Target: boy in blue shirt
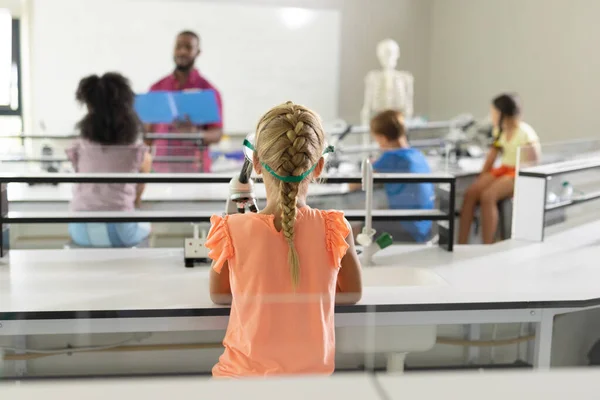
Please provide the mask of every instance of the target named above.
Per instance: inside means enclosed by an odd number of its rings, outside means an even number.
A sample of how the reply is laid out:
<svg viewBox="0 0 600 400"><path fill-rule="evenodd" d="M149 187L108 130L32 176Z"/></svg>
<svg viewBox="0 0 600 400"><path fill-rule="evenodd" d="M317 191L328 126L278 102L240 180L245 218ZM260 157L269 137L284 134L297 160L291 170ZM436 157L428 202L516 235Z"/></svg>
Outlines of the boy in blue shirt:
<svg viewBox="0 0 600 400"><path fill-rule="evenodd" d="M389 110L380 113L371 120L370 127L372 135L382 151L381 157L372 164L376 173L413 173L424 174L432 172L425 157L419 150L411 148L408 142L402 114L397 111ZM384 184L389 209L433 209L435 196L434 185L430 183L417 183L413 184ZM393 237L395 242L413 242L420 243L427 242L431 236L432 221L379 221L373 223L373 228L377 231L378 235L385 232L390 233Z"/></svg>

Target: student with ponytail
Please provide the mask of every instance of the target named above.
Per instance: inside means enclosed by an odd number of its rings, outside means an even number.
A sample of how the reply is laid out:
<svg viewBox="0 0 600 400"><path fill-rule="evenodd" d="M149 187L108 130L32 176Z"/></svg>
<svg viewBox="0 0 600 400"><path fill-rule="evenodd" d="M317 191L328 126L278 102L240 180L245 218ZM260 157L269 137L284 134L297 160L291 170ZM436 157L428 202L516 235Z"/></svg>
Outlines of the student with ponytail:
<svg viewBox="0 0 600 400"><path fill-rule="evenodd" d="M540 158L539 137L531 126L522 121L520 104L517 95L503 94L493 100L491 110L491 117L494 128L493 132L494 142L489 152L481 174L465 193L460 216L459 237L459 245L467 243L476 208L479 204L481 211L483 244L489 244L494 243L499 220L497 202L512 197L514 190L514 182L519 148L522 149L521 162L535 163ZM494 168L495 161L500 154L502 163L500 167Z"/></svg>
<svg viewBox="0 0 600 400"><path fill-rule="evenodd" d="M141 134L142 127L134 109L134 94L127 79L118 73L107 73L102 76L93 75L82 79L76 93L76 99L87 108L87 113L77 125L81 137L66 151L77 173L125 173L150 172L152 160L147 148L141 141ZM144 185L138 184L77 184L74 188L73 198L70 205L72 211L133 211L140 203ZM74 244L83 247L130 247L137 246L147 238L150 232L150 223L74 223L69 225L70 236Z"/></svg>
<svg viewBox="0 0 600 400"><path fill-rule="evenodd" d="M225 351L212 373L217 377L234 377L302 374L331 374L334 369L335 344L334 307L336 303L356 303L361 297L362 291L360 267L349 224L340 211L324 211L310 208L306 203L309 182L321 176L324 165L324 154L332 150L326 146L324 131L318 116L308 108L288 102L273 108L262 117L257 126L255 143L244 142L253 152L253 164L255 172L262 174L267 191L267 205L261 213L240 214L211 218L212 225L206 244L213 263L210 279L211 299L218 304L232 304L229 324L224 341Z"/></svg>

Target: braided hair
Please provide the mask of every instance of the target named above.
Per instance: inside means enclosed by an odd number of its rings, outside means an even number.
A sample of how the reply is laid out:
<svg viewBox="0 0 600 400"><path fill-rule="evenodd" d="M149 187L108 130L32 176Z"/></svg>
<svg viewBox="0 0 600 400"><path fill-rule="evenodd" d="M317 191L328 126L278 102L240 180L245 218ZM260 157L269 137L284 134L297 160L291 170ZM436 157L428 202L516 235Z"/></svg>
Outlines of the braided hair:
<svg viewBox="0 0 600 400"><path fill-rule="evenodd" d="M92 75L82 79L77 89L76 98L79 102L87 106L88 112L76 126L81 132L81 136L93 142L108 145L129 145L136 142L142 129L142 125L135 111L134 106L135 95L128 80L119 73L107 73L102 76Z"/></svg>
<svg viewBox="0 0 600 400"><path fill-rule="evenodd" d="M320 160L325 147L325 134L320 119L316 113L302 106L287 102L272 109L265 114L258 123L255 154L260 162L268 166L277 174L281 176L299 176L306 172ZM298 195L301 185L308 185L310 176L300 183L279 181L279 205L282 215L282 232L289 246L288 260L293 286L298 287L300 279L299 260L294 243L297 202Z"/></svg>

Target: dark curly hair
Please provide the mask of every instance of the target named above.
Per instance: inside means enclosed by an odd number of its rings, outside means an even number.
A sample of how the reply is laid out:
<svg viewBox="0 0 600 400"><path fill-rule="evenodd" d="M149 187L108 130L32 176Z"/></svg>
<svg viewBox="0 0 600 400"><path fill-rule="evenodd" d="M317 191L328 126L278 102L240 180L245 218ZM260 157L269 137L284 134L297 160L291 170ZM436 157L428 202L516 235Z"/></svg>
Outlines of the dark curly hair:
<svg viewBox="0 0 600 400"><path fill-rule="evenodd" d="M143 128L134 108L135 95L130 85L129 80L120 74L111 72L101 76L93 75L83 78L80 82L76 94L76 99L87 106L89 112L77 125L82 137L96 143L111 145L128 145L136 142Z"/></svg>
<svg viewBox="0 0 600 400"><path fill-rule="evenodd" d="M510 93L506 93L500 95L493 99L492 104L497 109L500 114L499 129L500 136L503 132L503 124L507 118L515 118L521 116L521 107L520 100L517 94Z"/></svg>

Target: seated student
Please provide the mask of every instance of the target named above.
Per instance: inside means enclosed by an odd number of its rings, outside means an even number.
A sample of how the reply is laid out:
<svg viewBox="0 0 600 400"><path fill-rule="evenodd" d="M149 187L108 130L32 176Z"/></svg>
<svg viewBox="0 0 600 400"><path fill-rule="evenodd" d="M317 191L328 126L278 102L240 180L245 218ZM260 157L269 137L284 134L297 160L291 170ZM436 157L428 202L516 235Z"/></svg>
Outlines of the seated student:
<svg viewBox="0 0 600 400"><path fill-rule="evenodd" d="M415 173L424 174L432 172L424 155L418 150L410 147L407 137L403 117L400 111L388 110L380 113L372 119L370 125L371 133L382 151L380 158L373 163L374 172L383 173ZM417 183L413 184L384 184L389 209L433 209L435 197L434 185L429 183ZM386 232L392 235L395 242L405 242L422 243L427 241L431 238L432 221L377 221L372 224L378 235ZM352 190L360 190L360 184L350 186Z"/></svg>
<svg viewBox="0 0 600 400"><path fill-rule="evenodd" d="M465 192L460 216L459 237L458 244L467 244L477 204L481 209L481 221L483 241L484 245L494 243L499 221L497 202L513 196L518 153L518 149L524 145L523 160L534 163L539 159L539 139L533 128L521 120L521 109L517 95L503 94L494 99L491 109L491 117L494 128L493 134L495 141L489 152L481 174L478 178ZM500 152L502 156L502 165L498 168L492 168Z"/></svg>
<svg viewBox="0 0 600 400"><path fill-rule="evenodd" d="M212 371L214 377L258 377L299 374L329 375L334 372L335 350L334 307L336 303L351 304L360 300L362 292L360 265L349 225L342 212L312 209L306 203L309 182L321 174L324 166L325 134L318 115L305 107L288 102L273 108L262 117L257 127L255 143L246 145L253 150L253 164L256 172L263 175L267 196L267 206L259 213L213 216L211 229L206 242L210 258L214 260L210 277L210 296L216 304L231 304L231 314L224 342L225 351Z"/></svg>
<svg viewBox="0 0 600 400"><path fill-rule="evenodd" d="M95 75L84 78L80 83L76 93L76 99L87 107L87 115L77 124L81 137L66 151L76 173L127 173L150 172L152 160L147 148L140 140L141 125L134 109L134 94L127 79L116 73L108 73L100 77ZM74 188L73 197L70 207L72 211L131 211L140 205L144 184L77 184ZM150 223L71 223L68 228L73 244L84 247L133 247L146 240L150 232Z"/></svg>

